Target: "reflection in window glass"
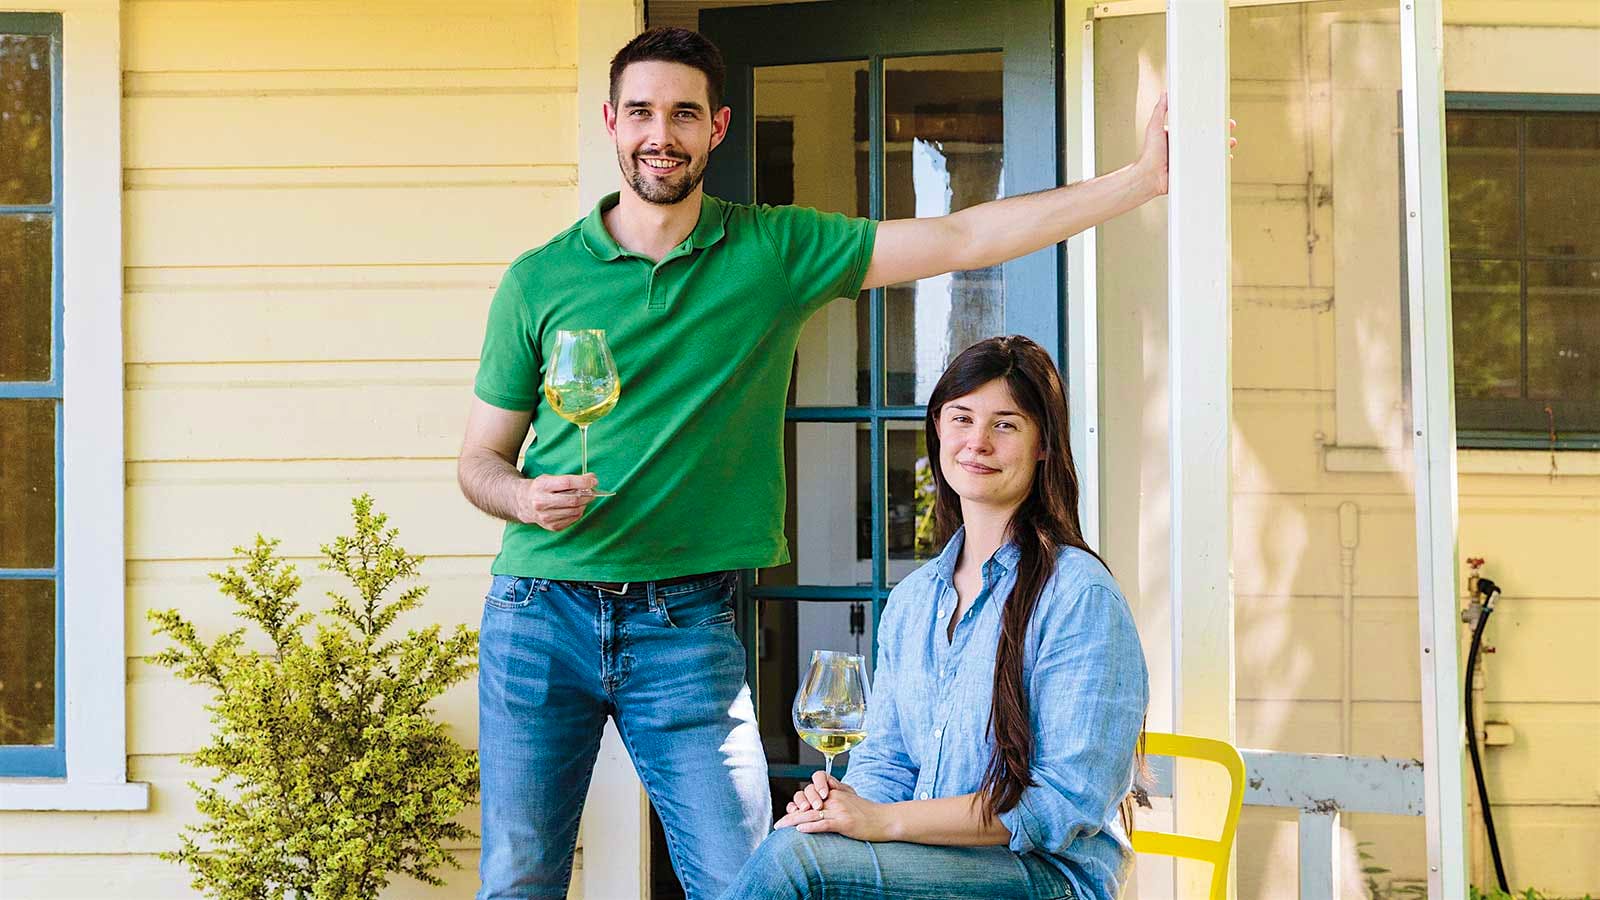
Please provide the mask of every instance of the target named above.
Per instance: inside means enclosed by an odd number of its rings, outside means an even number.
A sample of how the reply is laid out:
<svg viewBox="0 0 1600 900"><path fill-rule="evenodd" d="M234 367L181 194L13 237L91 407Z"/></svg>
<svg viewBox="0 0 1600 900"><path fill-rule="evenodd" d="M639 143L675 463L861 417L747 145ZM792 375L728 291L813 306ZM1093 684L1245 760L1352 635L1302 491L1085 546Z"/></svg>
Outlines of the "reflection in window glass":
<svg viewBox="0 0 1600 900"><path fill-rule="evenodd" d="M54 306L53 267L53 217L46 213L0 215L0 382L51 380L53 347L52 321Z"/></svg>
<svg viewBox="0 0 1600 900"><path fill-rule="evenodd" d="M977 53L886 60L885 65L885 218L942 216L1004 195L1002 53ZM1004 291L999 267L947 274L891 287L886 291L886 402L891 405L924 404L952 356L979 340L1003 331Z"/></svg>
<svg viewBox="0 0 1600 900"><path fill-rule="evenodd" d="M943 547L935 542L933 519L934 484L931 463L928 457L923 421L893 422L887 431L887 515L886 522L888 559L887 582L894 585L923 563L937 555Z"/></svg>
<svg viewBox="0 0 1600 900"><path fill-rule="evenodd" d="M1528 394L1532 400L1582 399L1600 401L1600 262L1547 262L1533 261L1529 263L1528 314Z"/></svg>
<svg viewBox="0 0 1600 900"><path fill-rule="evenodd" d="M857 110L864 104L868 87L865 60L796 65L759 67L754 70L756 202L771 205L794 204L852 216L866 216L870 210L867 171L869 144L864 136L858 137ZM804 325L798 346L791 403L802 406L835 406L866 405L869 391L867 320L869 309L864 298L856 303L836 302L821 309Z"/></svg>
<svg viewBox="0 0 1600 900"><path fill-rule="evenodd" d="M55 586L53 581L0 579L0 634L5 638L0 644L0 745L36 746L53 744L55 740L54 714L56 637Z"/></svg>
<svg viewBox="0 0 1600 900"><path fill-rule="evenodd" d="M0 399L0 568L49 569L55 565L56 509L56 486L55 449L57 401L52 399Z"/></svg>
<svg viewBox="0 0 1600 900"><path fill-rule="evenodd" d="M1456 391L1459 398L1515 398L1521 396L1521 336L1520 270L1516 262L1483 260L1462 260L1452 262L1453 327L1456 356Z"/></svg>
<svg viewBox="0 0 1600 900"><path fill-rule="evenodd" d="M1526 120L1527 224L1527 252L1531 256L1600 258L1600 178L1600 115L1529 115Z"/></svg>
<svg viewBox="0 0 1600 900"><path fill-rule="evenodd" d="M0 34L0 205L49 204L52 200L53 119L52 106L51 37L39 35Z"/></svg>
<svg viewBox="0 0 1600 900"><path fill-rule="evenodd" d="M1447 143L1452 265L1452 299L1459 427L1466 430L1561 432L1600 430L1600 347L1595 275L1600 266L1600 184L1600 112L1447 111Z"/></svg>
<svg viewBox="0 0 1600 900"><path fill-rule="evenodd" d="M0 775L60 775L65 770L60 757L19 749L57 745L58 623L58 428L61 405L61 373L56 363L56 304L60 277L55 260L60 201L53 188L60 150L55 134L54 52L60 41L59 16L28 16L19 31L51 18L55 23L54 35L0 33L0 744L5 747L5 766ZM18 20L0 16L0 32Z"/></svg>
<svg viewBox="0 0 1600 900"><path fill-rule="evenodd" d="M1516 117L1497 113L1450 114L1447 122L1448 160L1448 196L1450 215L1450 248L1453 256L1494 254L1508 256L1517 254L1519 245L1518 123Z"/></svg>
<svg viewBox="0 0 1600 900"><path fill-rule="evenodd" d="M870 428L864 423L798 423L785 425L785 467L789 474L785 531L792 562L761 570L758 578L763 585L871 585L872 577L870 545L865 553L859 552L860 517L870 515L870 482L860 480L858 467L869 465L869 444L863 441Z"/></svg>

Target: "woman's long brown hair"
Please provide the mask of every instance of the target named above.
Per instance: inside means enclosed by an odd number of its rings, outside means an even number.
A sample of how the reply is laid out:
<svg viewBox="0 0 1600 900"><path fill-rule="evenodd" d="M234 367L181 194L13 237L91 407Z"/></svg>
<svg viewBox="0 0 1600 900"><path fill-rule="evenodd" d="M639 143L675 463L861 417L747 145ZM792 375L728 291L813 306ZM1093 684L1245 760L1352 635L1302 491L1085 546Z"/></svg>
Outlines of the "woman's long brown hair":
<svg viewBox="0 0 1600 900"><path fill-rule="evenodd" d="M1063 547L1075 547L1101 560L1083 538L1078 511L1079 483L1070 447L1067 399L1053 360L1039 345L1025 336L1016 335L982 340L957 355L935 386L926 407L925 434L935 491L935 535L938 546L947 542L962 523L960 498L942 475L937 424L943 404L973 392L995 380L1003 380L1023 415L1037 425L1044 457L1037 464L1029 494L1011 517L1009 536L1020 549L1016 582L1004 608L995 662L993 696L989 726L996 747L979 787L986 821L1016 806L1026 788L1034 785L1030 770L1034 739L1023 672L1026 630L1043 588L1053 574L1057 557ZM1124 823L1131 831L1131 810L1123 803Z"/></svg>

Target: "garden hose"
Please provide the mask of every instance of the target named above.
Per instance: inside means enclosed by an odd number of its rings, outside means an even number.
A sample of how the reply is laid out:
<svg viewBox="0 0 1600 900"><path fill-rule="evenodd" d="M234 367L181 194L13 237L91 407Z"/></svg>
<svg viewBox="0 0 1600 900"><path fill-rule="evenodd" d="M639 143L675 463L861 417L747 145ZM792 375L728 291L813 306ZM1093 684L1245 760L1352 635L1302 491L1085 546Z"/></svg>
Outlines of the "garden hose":
<svg viewBox="0 0 1600 900"><path fill-rule="evenodd" d="M1491 579L1479 578L1476 589L1485 599L1474 627L1467 659L1464 692L1467 742L1473 767L1479 801L1485 824L1490 849L1500 890L1509 894L1510 890L1498 844L1478 746L1477 726L1474 720L1472 696L1472 682L1485 626L1494 608L1494 601L1500 590Z"/></svg>

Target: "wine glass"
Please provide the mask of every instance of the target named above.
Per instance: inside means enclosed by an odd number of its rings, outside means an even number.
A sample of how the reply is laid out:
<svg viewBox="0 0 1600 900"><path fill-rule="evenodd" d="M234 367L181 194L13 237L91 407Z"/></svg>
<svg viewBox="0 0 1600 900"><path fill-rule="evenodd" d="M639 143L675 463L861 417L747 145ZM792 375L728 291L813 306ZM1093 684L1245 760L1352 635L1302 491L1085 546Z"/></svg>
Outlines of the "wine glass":
<svg viewBox="0 0 1600 900"><path fill-rule="evenodd" d="M793 720L800 737L825 756L825 771L831 778L831 767L835 755L849 751L864 739L868 685L862 656L839 651L815 650L793 706Z"/></svg>
<svg viewBox="0 0 1600 900"><path fill-rule="evenodd" d="M590 425L613 410L619 398L620 383L616 367L603 330L599 329L558 330L555 348L546 370L543 391L554 412L581 428L581 474L587 474L587 432ZM615 491L592 490L594 496L613 496Z"/></svg>

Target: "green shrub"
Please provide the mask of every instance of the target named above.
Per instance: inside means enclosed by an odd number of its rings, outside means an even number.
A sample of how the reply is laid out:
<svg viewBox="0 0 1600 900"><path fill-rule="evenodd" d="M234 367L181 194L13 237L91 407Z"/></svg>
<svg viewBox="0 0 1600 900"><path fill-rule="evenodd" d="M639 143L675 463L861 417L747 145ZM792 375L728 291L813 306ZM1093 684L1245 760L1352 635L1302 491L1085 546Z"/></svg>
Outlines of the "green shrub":
<svg viewBox="0 0 1600 900"><path fill-rule="evenodd" d="M353 502L355 533L323 546L323 568L344 575L356 589L354 599L330 591L331 606L320 622L292 599L302 584L293 567L275 555L278 542L258 536L253 549L237 548L245 564L211 576L242 617L264 632L273 649L260 654L247 649L243 627L205 643L177 610L151 611L155 631L173 641L154 661L211 690L212 740L185 761L215 771L208 787L191 782L204 823L184 829L179 850L162 855L192 870L194 887L223 900L278 898L366 900L377 896L396 872L437 885L440 865L460 866L444 844L475 837L454 818L478 796L478 755L459 746L431 716L429 702L476 671L476 633L459 625L445 638L436 624L391 639L384 635L399 615L418 606L427 588L414 584L388 603L383 596L398 581L416 579L422 560L395 545L396 534L365 494Z"/></svg>

